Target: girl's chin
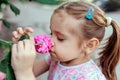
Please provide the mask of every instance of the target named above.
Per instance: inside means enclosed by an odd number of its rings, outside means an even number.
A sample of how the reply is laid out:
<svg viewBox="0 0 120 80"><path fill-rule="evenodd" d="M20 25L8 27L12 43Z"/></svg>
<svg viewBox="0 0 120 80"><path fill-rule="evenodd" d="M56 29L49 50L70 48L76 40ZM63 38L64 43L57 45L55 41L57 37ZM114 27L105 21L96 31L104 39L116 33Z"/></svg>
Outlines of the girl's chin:
<svg viewBox="0 0 120 80"><path fill-rule="evenodd" d="M58 61L58 59L54 57L52 57L50 58L54 61Z"/></svg>
<svg viewBox="0 0 120 80"><path fill-rule="evenodd" d="M51 59L54 61L58 61L58 59L54 58Z"/></svg>

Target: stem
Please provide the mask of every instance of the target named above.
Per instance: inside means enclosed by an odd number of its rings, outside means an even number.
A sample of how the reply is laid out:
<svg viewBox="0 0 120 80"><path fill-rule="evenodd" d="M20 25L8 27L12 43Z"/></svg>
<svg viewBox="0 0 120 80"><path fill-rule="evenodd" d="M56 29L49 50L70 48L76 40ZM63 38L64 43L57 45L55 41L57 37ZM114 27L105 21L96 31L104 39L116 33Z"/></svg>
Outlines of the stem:
<svg viewBox="0 0 120 80"><path fill-rule="evenodd" d="M12 41L8 41L1 39L0 40L0 46L5 46L6 45L10 46L14 43Z"/></svg>
<svg viewBox="0 0 120 80"><path fill-rule="evenodd" d="M5 40L1 39L0 39L0 42L2 42L10 44L12 42L8 41Z"/></svg>

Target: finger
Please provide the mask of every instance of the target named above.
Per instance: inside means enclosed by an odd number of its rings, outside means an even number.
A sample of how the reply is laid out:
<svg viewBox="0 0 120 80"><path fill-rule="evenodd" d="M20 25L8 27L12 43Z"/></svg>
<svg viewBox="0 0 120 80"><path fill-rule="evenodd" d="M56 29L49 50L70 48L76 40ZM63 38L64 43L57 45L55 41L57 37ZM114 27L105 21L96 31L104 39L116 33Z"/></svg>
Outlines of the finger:
<svg viewBox="0 0 120 80"><path fill-rule="evenodd" d="M12 59L16 59L15 58L17 51L17 44L13 44L12 47L12 55L11 53L12 57L11 55Z"/></svg>
<svg viewBox="0 0 120 80"><path fill-rule="evenodd" d="M36 55L35 45L34 38L31 36L30 35L31 45L32 43L31 48L31 52L35 53Z"/></svg>
<svg viewBox="0 0 120 80"><path fill-rule="evenodd" d="M18 38L16 38L12 37L12 41L15 43L19 42L18 41Z"/></svg>
<svg viewBox="0 0 120 80"><path fill-rule="evenodd" d="M17 30L18 33L22 35L24 34L24 32L22 28L20 27L18 27Z"/></svg>
<svg viewBox="0 0 120 80"><path fill-rule="evenodd" d="M17 31L13 31L12 34L13 39L14 38L18 38L18 32Z"/></svg>
<svg viewBox="0 0 120 80"><path fill-rule="evenodd" d="M31 46L30 40L26 39L24 41L23 39L24 47L25 51L29 51L30 49L30 44Z"/></svg>
<svg viewBox="0 0 120 80"><path fill-rule="evenodd" d="M18 54L19 54L23 53L21 52L24 51L24 46L23 41L19 41L18 44L17 50L18 48Z"/></svg>
<svg viewBox="0 0 120 80"><path fill-rule="evenodd" d="M32 36L30 36L30 42L31 40L33 44L35 44L34 37Z"/></svg>
<svg viewBox="0 0 120 80"><path fill-rule="evenodd" d="M32 33L33 31L33 29L29 27L27 27L24 31L25 34Z"/></svg>
<svg viewBox="0 0 120 80"><path fill-rule="evenodd" d="M15 65L18 57L17 56L17 52L18 52L17 48L17 44L13 44L12 46L12 50L11 59L11 65L13 69L15 69Z"/></svg>
<svg viewBox="0 0 120 80"><path fill-rule="evenodd" d="M12 40L15 44L18 40L17 32L15 31L13 31L12 36Z"/></svg>
<svg viewBox="0 0 120 80"><path fill-rule="evenodd" d="M34 54L36 54L36 50L34 45L35 44L31 45L31 52Z"/></svg>
<svg viewBox="0 0 120 80"><path fill-rule="evenodd" d="M16 31L17 31L17 35L19 39L21 36L25 34L22 28L20 27L18 27Z"/></svg>

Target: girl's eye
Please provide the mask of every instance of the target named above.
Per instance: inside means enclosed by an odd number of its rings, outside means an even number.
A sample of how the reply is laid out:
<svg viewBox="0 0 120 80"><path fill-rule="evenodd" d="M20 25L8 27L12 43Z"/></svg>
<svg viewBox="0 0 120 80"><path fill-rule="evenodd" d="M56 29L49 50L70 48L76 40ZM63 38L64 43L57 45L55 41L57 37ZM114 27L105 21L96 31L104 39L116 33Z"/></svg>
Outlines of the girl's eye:
<svg viewBox="0 0 120 80"><path fill-rule="evenodd" d="M57 40L62 41L65 39L59 38L57 36Z"/></svg>

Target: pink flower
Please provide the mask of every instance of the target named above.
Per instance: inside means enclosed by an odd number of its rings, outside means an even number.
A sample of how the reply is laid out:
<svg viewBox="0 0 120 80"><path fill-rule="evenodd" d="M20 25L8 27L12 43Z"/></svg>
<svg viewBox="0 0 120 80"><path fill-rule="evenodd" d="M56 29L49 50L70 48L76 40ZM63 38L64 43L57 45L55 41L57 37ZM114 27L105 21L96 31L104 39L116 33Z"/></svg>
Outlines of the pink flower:
<svg viewBox="0 0 120 80"><path fill-rule="evenodd" d="M40 34L42 35L35 36L34 39L35 43L35 47L37 52L42 54L45 53L49 52L49 50L50 50L52 46L52 42L50 37L46 36L45 34Z"/></svg>
<svg viewBox="0 0 120 80"><path fill-rule="evenodd" d="M1 72L0 73L0 80L3 80L5 78L5 74Z"/></svg>

